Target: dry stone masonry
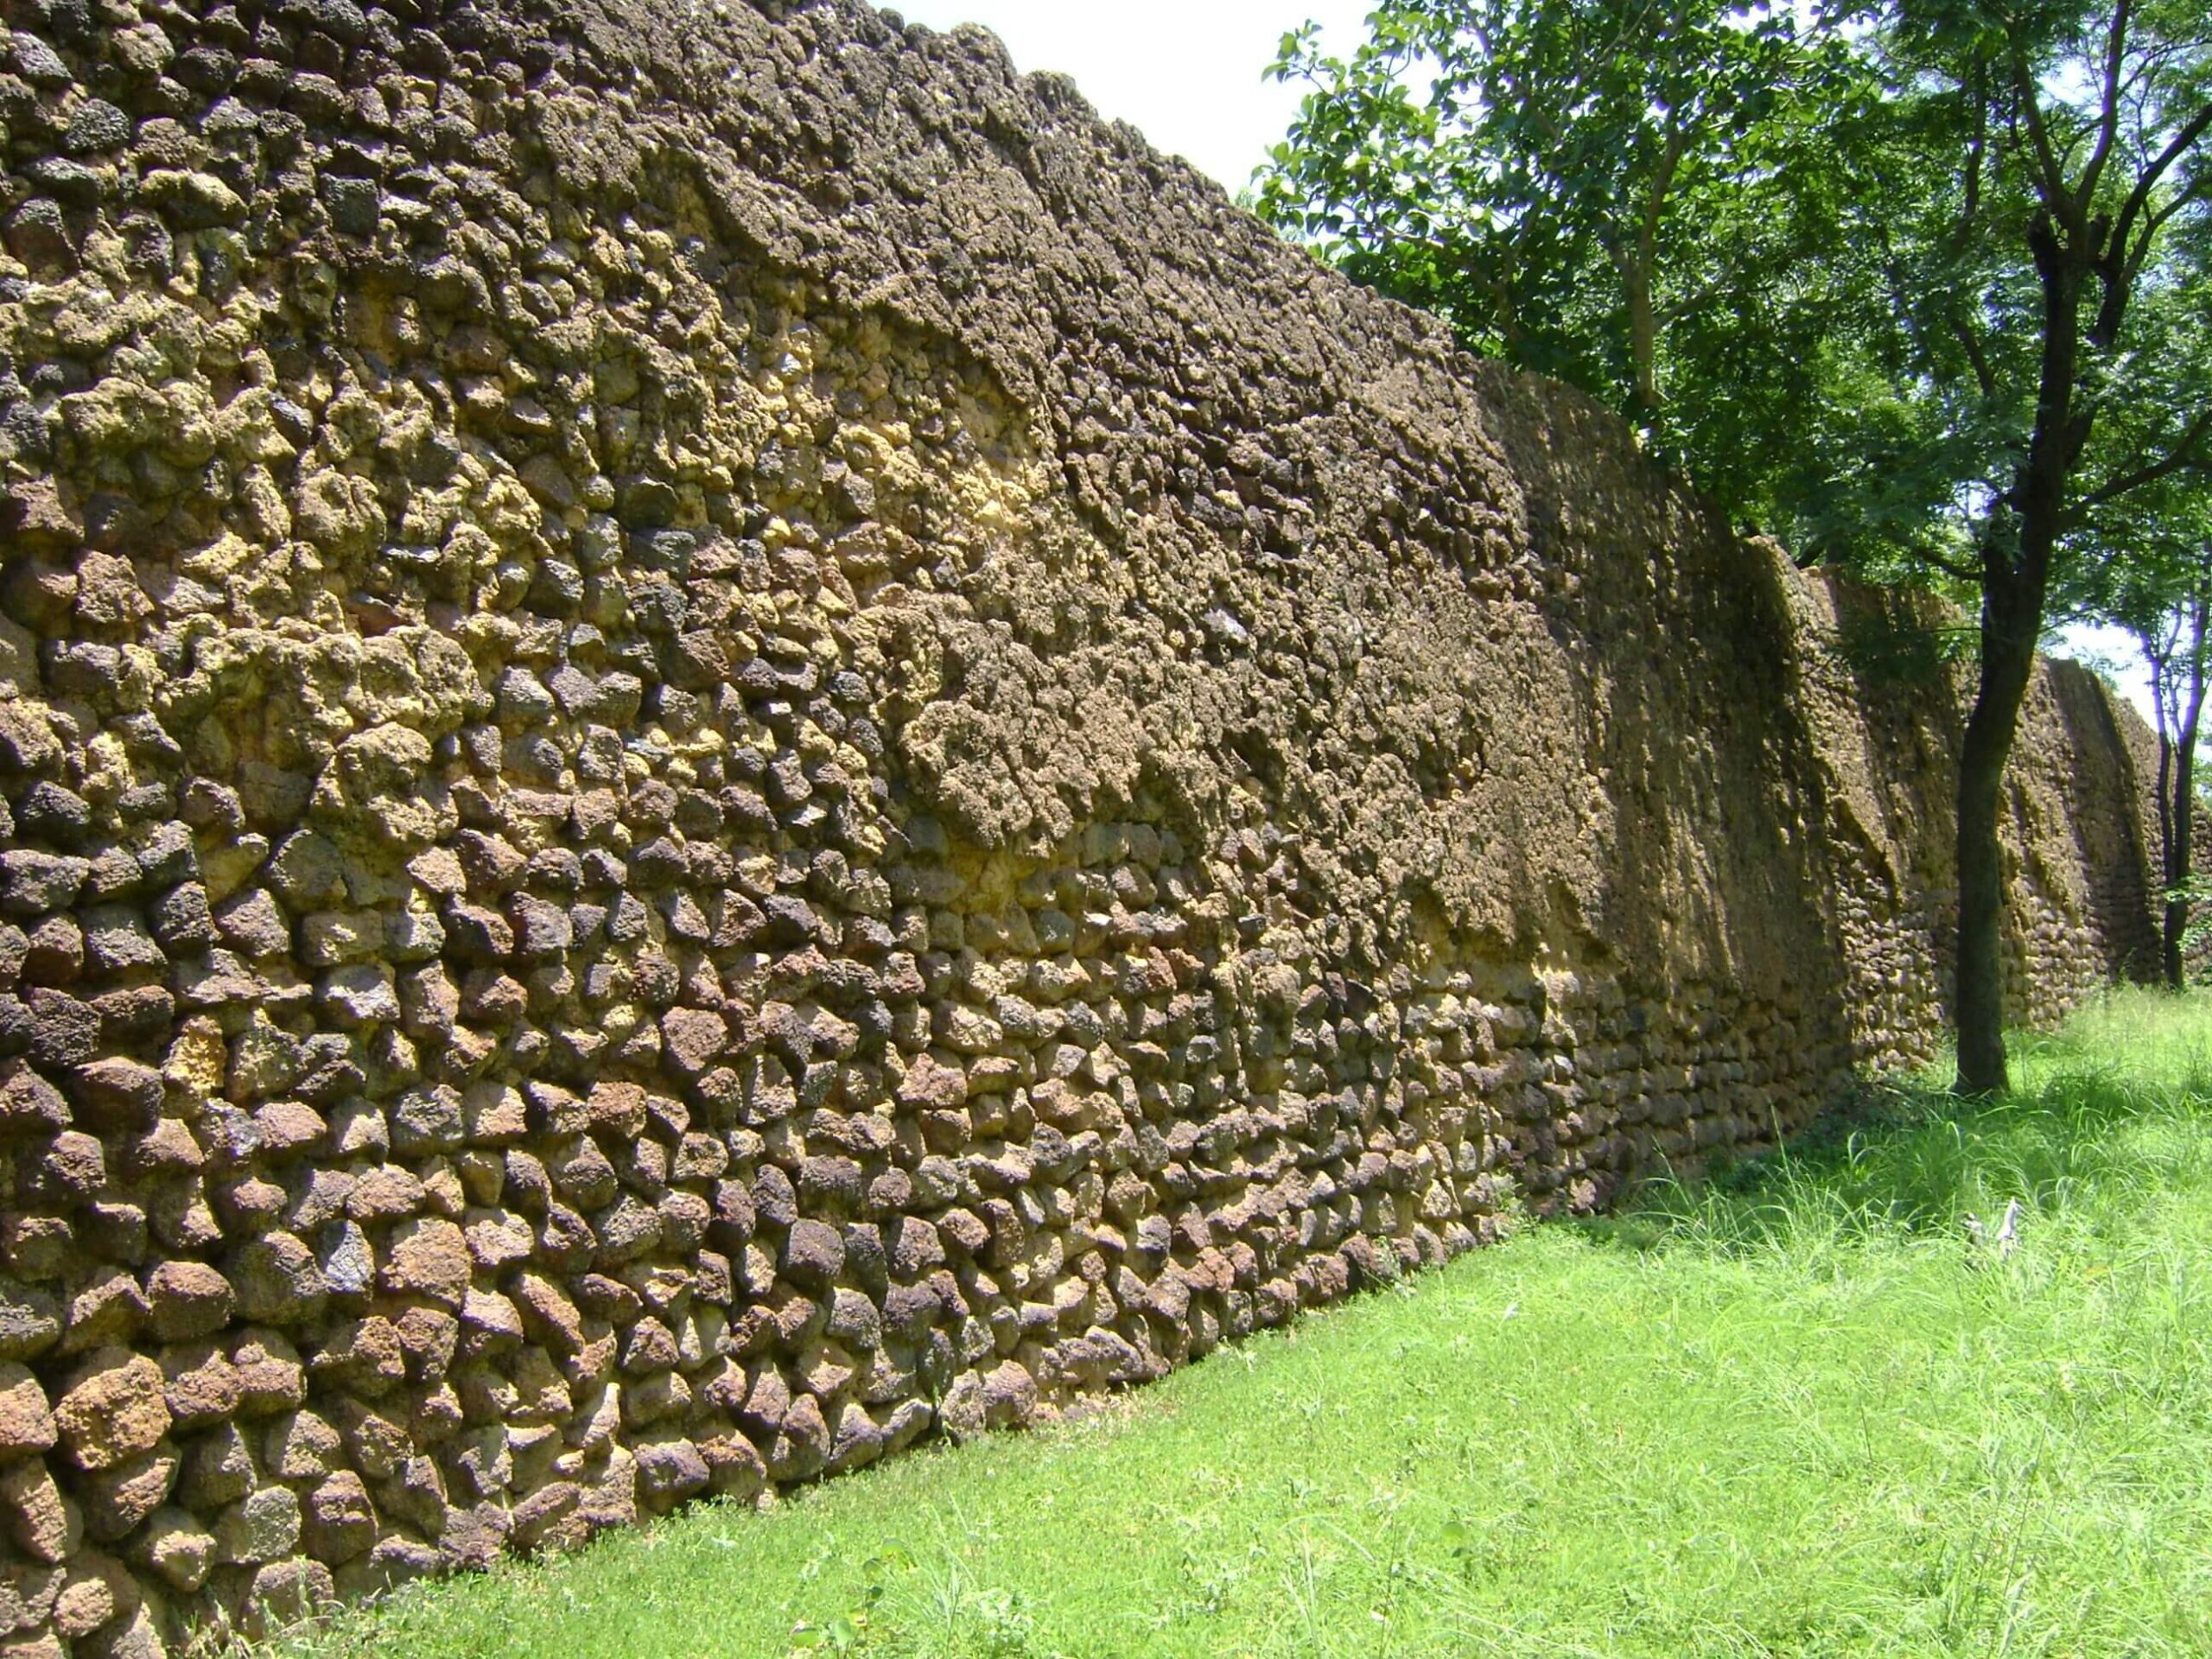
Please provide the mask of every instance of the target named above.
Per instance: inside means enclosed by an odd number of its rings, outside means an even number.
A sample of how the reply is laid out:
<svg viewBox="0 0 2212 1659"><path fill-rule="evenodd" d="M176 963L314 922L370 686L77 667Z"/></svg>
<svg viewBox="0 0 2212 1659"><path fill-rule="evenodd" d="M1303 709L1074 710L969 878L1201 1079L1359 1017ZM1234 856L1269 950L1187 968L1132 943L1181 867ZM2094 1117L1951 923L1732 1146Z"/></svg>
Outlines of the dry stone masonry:
<svg viewBox="0 0 2212 1659"><path fill-rule="evenodd" d="M618 0L12 0L0 68L0 1655L151 1655L440 1569L570 1544L704 1493L741 1497L868 1463L927 1433L1024 1423L1491 1236L1506 1216L1602 1205L1635 1170L1767 1144L1819 1112L1857 1071L1925 1058L1940 1022L1958 685L1874 670L1838 642L1912 620L1732 536L1582 399L1465 359L1439 326L1350 287L974 30L938 36L859 6ZM2149 925L2137 741L2093 680L2061 665L2039 680L2010 789L2019 1014L2050 1018L2144 950Z"/></svg>

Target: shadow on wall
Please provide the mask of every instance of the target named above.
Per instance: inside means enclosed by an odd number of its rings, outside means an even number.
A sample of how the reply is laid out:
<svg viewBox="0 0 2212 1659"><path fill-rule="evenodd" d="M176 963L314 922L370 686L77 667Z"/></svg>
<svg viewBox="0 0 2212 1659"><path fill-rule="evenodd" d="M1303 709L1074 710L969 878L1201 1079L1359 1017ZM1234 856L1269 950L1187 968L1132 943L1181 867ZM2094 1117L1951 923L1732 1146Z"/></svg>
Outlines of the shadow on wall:
<svg viewBox="0 0 2212 1659"><path fill-rule="evenodd" d="M2088 875L2092 931L2108 974L2115 979L2155 980L2161 972L2158 906L2165 882L2154 837L2156 804L2147 804L2156 785L2155 739L2131 713L2124 726L2120 709L2105 682L2080 663L2058 659L2047 664L2048 680L2068 736L2070 760L2066 775L2072 798L2067 822L2076 847L2075 866Z"/></svg>

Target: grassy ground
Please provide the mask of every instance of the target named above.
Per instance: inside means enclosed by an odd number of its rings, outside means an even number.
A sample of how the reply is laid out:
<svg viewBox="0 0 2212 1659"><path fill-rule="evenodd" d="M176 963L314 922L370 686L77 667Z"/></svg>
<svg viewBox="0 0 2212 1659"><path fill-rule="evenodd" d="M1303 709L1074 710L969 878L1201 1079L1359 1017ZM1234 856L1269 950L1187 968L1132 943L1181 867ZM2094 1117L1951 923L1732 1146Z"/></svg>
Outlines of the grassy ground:
<svg viewBox="0 0 2212 1659"><path fill-rule="evenodd" d="M2056 1037L2022 1044L2015 1096L1979 1111L1908 1091L1859 1128L1693 1191L1662 1190L1611 1223L1531 1229L1510 1243L1209 1360L1086 1423L906 1459L801 1495L767 1514L708 1506L563 1561L411 1591L310 1643L315 1655L784 1655L798 1645L891 1655L2206 1655L2212 1633L2212 1001L2120 996ZM2014 1197L2026 1210L2009 1260L1967 1241L1963 1217L1998 1217Z"/></svg>

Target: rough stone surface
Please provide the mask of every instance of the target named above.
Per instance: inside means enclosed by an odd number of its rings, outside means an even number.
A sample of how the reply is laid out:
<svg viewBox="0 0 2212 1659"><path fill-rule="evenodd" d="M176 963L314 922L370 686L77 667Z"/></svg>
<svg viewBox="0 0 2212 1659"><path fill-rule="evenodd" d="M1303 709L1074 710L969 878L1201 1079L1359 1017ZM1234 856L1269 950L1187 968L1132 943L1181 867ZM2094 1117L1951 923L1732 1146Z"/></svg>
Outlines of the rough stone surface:
<svg viewBox="0 0 2212 1659"><path fill-rule="evenodd" d="M848 1L19 0L0 39L0 1585L9 1651L158 1654L187 1630L262 1631L328 1599L582 1540L705 1492L748 1497L949 1433L1020 1425L1490 1237L1516 1204L1548 1215L1600 1206L1640 1167L1756 1148L1808 1122L1857 1073L1928 1058L1945 997L1959 682L1893 648L1930 619L1743 543L1583 399L1461 357L1440 327L1350 287L977 32L908 29ZM2140 730L2078 669L2038 675L2008 790L2015 1015L2045 1021L2139 957L2150 938Z"/></svg>

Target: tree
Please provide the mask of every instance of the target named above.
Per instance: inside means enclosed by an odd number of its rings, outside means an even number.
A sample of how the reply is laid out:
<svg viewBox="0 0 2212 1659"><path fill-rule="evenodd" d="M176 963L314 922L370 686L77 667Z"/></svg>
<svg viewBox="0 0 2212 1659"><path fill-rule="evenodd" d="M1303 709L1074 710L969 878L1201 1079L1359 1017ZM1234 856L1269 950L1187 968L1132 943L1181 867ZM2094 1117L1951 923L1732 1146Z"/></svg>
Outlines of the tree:
<svg viewBox="0 0 2212 1659"><path fill-rule="evenodd" d="M2129 402L2158 308L2131 316L2137 293L2159 278L2162 232L2184 212L2201 216L2211 177L2202 142L2212 122L2212 25L2194 8L2072 3L2011 8L1967 3L1901 6L1874 36L1910 133L1922 134L1955 204L1948 227L1922 222L1895 263L1912 287L1897 306L1923 340L1951 335L1957 351L1924 351L1924 374L1961 390L1964 429L1979 436L1983 464L1964 481L1971 557L1947 569L1979 594L1980 666L1960 760L1956 855L1959 888L1955 1010L1961 1092L1986 1093L2005 1086L2001 945L2005 910L1999 835L2002 779L2045 623L2055 562L2070 533L2097 512L2177 473L2212 463L2212 410L2199 410L2145 455L2101 477L2083 476L2100 417Z"/></svg>
<svg viewBox="0 0 2212 1659"><path fill-rule="evenodd" d="M2161 932L2161 972L2171 988L2185 984L2187 937L2198 887L2195 864L2197 749L2212 659L2212 473L2183 467L2101 505L2072 531L2081 555L2072 561L2063 607L2077 616L2116 623L2133 636L2150 673L2159 755L2156 796L2164 899ZM2194 248L2142 302L2168 314L2153 333L2157 349L2137 369L2135 398L2111 411L2096 435L2101 473L2120 473L2212 403L2212 275L2198 248Z"/></svg>
<svg viewBox="0 0 2212 1659"><path fill-rule="evenodd" d="M1758 8L1671 0L1389 0L1373 16L1374 40L1348 63L1318 58L1310 35L1290 36L1276 69L1314 83L1259 203L1410 298L1429 293L1472 343L1579 380L1680 445L1693 470L1738 506L1764 502L1802 552L1946 588L1977 609L1978 670L1958 774L1956 1021L1961 1091L2003 1087L2001 788L2056 570L2094 552L2080 531L2126 499L2212 462L2212 409L2171 410L2132 454L2091 442L2113 410L2130 409L2171 308L2134 306L2139 293L2165 290L2180 232L2202 222L2212 183L2212 23L2195 0L1894 0L1825 15L1809 29ZM1742 348L1694 353L1676 347L1696 283L1719 274L1739 284ZM1748 410L1781 442L1721 455L1706 407ZM1675 304L1655 336L1639 325L1632 270ZM1618 303L1577 302L1598 258L1621 272ZM1698 378L1671 406L1664 395L1669 364ZM1440 69L1426 101L1409 90L1416 65Z"/></svg>
<svg viewBox="0 0 2212 1659"><path fill-rule="evenodd" d="M2152 671L2160 755L2157 785L2162 870L2164 880L2161 946L2161 969L2170 988L2179 990L2185 983L2184 948L2194 884L2195 760L2207 688L2208 621L2212 621L2212 575L2199 563L2174 604L2157 613L2157 620L2137 625L2137 636Z"/></svg>

